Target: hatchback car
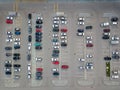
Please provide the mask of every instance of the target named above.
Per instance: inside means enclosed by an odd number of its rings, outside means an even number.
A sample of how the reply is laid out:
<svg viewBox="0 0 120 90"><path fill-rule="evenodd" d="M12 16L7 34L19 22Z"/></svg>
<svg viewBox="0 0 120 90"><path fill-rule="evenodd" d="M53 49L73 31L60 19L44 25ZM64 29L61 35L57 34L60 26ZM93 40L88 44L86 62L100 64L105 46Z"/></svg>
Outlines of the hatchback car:
<svg viewBox="0 0 120 90"><path fill-rule="evenodd" d="M30 34L28 37L28 42L31 42L32 40L32 36Z"/></svg>

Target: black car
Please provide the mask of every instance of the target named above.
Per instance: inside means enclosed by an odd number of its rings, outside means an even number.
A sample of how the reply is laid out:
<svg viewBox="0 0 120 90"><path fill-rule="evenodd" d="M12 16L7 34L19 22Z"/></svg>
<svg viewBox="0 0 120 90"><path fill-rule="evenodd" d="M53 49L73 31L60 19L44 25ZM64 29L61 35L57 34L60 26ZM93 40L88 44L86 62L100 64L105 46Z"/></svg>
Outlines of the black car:
<svg viewBox="0 0 120 90"><path fill-rule="evenodd" d="M5 67L8 68L12 67L12 64L11 63L7 63L6 62Z"/></svg>
<svg viewBox="0 0 120 90"><path fill-rule="evenodd" d="M59 28L53 28L53 32L59 32Z"/></svg>
<svg viewBox="0 0 120 90"><path fill-rule="evenodd" d="M105 59L103 60L109 60L107 61L111 60L111 57L107 56L103 58Z"/></svg>
<svg viewBox="0 0 120 90"><path fill-rule="evenodd" d="M31 42L32 40L32 36L30 34L28 37L28 42Z"/></svg>
<svg viewBox="0 0 120 90"><path fill-rule="evenodd" d="M36 42L42 42L42 39L36 38Z"/></svg>
<svg viewBox="0 0 120 90"><path fill-rule="evenodd" d="M43 48L40 46L35 46L36 51L37 50L41 50Z"/></svg>
<svg viewBox="0 0 120 90"><path fill-rule="evenodd" d="M111 22L117 22L119 20L118 17L112 17L111 20Z"/></svg>
<svg viewBox="0 0 120 90"><path fill-rule="evenodd" d="M109 39L111 37L108 35L103 35L103 37L101 38L105 39Z"/></svg>
<svg viewBox="0 0 120 90"><path fill-rule="evenodd" d="M38 35L42 35L42 32L36 32L35 35L37 36Z"/></svg>
<svg viewBox="0 0 120 90"><path fill-rule="evenodd" d="M68 43L61 43L61 47L62 45L63 47L68 45L66 44Z"/></svg>
<svg viewBox="0 0 120 90"><path fill-rule="evenodd" d="M42 25L41 24L37 24L36 27L37 28L42 28Z"/></svg>
<svg viewBox="0 0 120 90"><path fill-rule="evenodd" d="M57 50L53 50L53 53L59 53L61 51Z"/></svg>
<svg viewBox="0 0 120 90"><path fill-rule="evenodd" d="M12 47L8 46L4 48L6 49L4 50L12 50Z"/></svg>
<svg viewBox="0 0 120 90"><path fill-rule="evenodd" d="M87 26L84 28L88 29L92 29L94 27L90 26Z"/></svg>
<svg viewBox="0 0 120 90"><path fill-rule="evenodd" d="M13 60L15 60L15 61L20 59L20 57L16 56L15 57L14 55Z"/></svg>
<svg viewBox="0 0 120 90"><path fill-rule="evenodd" d="M28 54L27 56L27 60L30 61L31 59L31 54Z"/></svg>
<svg viewBox="0 0 120 90"><path fill-rule="evenodd" d="M19 64L14 64L13 67L16 68L20 68L22 66Z"/></svg>
<svg viewBox="0 0 120 90"><path fill-rule="evenodd" d="M52 57L59 57L59 53L54 53L53 52Z"/></svg>
<svg viewBox="0 0 120 90"><path fill-rule="evenodd" d="M32 19L32 14L30 12L28 15L28 19Z"/></svg>
<svg viewBox="0 0 120 90"><path fill-rule="evenodd" d="M6 71L5 74L7 75L11 75L13 73L10 71Z"/></svg>
<svg viewBox="0 0 120 90"><path fill-rule="evenodd" d="M13 56L20 56L20 53L14 53Z"/></svg>
<svg viewBox="0 0 120 90"><path fill-rule="evenodd" d="M6 55L7 57L12 56L12 53L6 53Z"/></svg>
<svg viewBox="0 0 120 90"><path fill-rule="evenodd" d="M41 19L37 19L36 22L36 24L43 24L43 21Z"/></svg>
<svg viewBox="0 0 120 90"><path fill-rule="evenodd" d="M55 76L59 76L59 72L55 72L57 71L53 72L54 77Z"/></svg>
<svg viewBox="0 0 120 90"><path fill-rule="evenodd" d="M84 29L78 29L77 32L82 32L80 33L84 32Z"/></svg>
<svg viewBox="0 0 120 90"><path fill-rule="evenodd" d="M36 80L41 80L42 78L42 72L36 72Z"/></svg>

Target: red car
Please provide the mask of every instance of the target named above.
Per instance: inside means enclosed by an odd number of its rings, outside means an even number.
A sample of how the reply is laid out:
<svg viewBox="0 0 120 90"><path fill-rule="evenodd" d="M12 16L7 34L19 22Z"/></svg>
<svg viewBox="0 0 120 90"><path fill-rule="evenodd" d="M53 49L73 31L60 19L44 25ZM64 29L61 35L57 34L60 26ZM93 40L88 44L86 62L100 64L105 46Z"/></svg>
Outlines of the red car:
<svg viewBox="0 0 120 90"><path fill-rule="evenodd" d="M52 63L56 65L60 64L59 63L59 61L53 61Z"/></svg>
<svg viewBox="0 0 120 90"><path fill-rule="evenodd" d="M37 73L38 72L42 72L43 70L43 68L36 68Z"/></svg>
<svg viewBox="0 0 120 90"><path fill-rule="evenodd" d="M87 45L86 43L86 47L93 47L93 44L92 43L88 43Z"/></svg>
<svg viewBox="0 0 120 90"><path fill-rule="evenodd" d="M110 32L110 29L103 29L104 32Z"/></svg>
<svg viewBox="0 0 120 90"><path fill-rule="evenodd" d="M13 24L13 20L7 19L6 18L6 23L9 24Z"/></svg>
<svg viewBox="0 0 120 90"><path fill-rule="evenodd" d="M61 68L64 69L68 69L70 67L67 65L62 65Z"/></svg>
<svg viewBox="0 0 120 90"><path fill-rule="evenodd" d="M42 32L42 30L40 29L36 29L36 32Z"/></svg>
<svg viewBox="0 0 120 90"><path fill-rule="evenodd" d="M61 29L61 32L67 32L67 29Z"/></svg>

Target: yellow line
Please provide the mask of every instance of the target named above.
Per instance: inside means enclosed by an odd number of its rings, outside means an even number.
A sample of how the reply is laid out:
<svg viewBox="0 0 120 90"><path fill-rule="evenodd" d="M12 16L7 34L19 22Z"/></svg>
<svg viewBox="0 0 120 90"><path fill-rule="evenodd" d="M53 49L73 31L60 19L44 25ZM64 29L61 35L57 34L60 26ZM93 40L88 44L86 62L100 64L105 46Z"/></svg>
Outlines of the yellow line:
<svg viewBox="0 0 120 90"><path fill-rule="evenodd" d="M54 12L58 12L58 4L56 2L54 5Z"/></svg>

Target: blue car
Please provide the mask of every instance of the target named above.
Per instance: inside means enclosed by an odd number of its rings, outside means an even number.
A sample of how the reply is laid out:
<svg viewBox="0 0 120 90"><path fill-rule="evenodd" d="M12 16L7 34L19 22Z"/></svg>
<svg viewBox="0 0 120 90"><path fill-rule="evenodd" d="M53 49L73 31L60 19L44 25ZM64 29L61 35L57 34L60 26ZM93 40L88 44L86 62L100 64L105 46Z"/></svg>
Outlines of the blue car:
<svg viewBox="0 0 120 90"><path fill-rule="evenodd" d="M20 49L20 45L14 45L14 49Z"/></svg>
<svg viewBox="0 0 120 90"><path fill-rule="evenodd" d="M19 31L15 31L15 35L20 35L22 33Z"/></svg>

